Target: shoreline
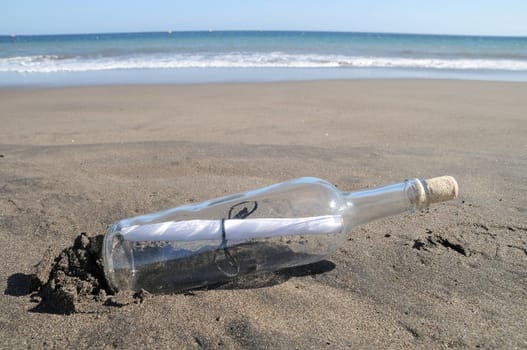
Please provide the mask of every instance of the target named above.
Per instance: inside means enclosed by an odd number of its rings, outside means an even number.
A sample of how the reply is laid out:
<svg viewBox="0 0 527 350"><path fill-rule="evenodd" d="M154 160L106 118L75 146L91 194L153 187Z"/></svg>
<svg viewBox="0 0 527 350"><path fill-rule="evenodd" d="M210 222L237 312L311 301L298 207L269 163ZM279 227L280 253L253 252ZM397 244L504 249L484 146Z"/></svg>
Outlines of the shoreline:
<svg viewBox="0 0 527 350"><path fill-rule="evenodd" d="M271 83L294 82L330 81L395 80L436 80L512 82L527 82L527 71L469 70L456 70L369 68L347 67L349 68L195 68L173 69L132 69L100 71L32 73L0 72L0 89L9 88L30 88L96 86L141 85L175 85L202 84Z"/></svg>
<svg viewBox="0 0 527 350"><path fill-rule="evenodd" d="M254 86L290 85L333 84L351 85L360 84L398 84L396 83L411 84L455 84L510 85L515 86L527 85L527 81L491 80L481 79L431 78L353 78L297 80L245 81L223 81L201 82L183 82L151 83L147 82L141 83L122 83L118 82L105 84L89 83L78 85L61 85L39 86L28 85L6 86L0 86L0 92L38 90L58 90L81 89L92 89L96 88L107 89L115 89L130 88L134 89L151 88L172 88L217 86L215 87L228 86Z"/></svg>
<svg viewBox="0 0 527 350"><path fill-rule="evenodd" d="M160 87L210 86L260 85L268 85L299 84L354 83L375 82L380 83L389 82L434 83L432 82L449 83L500 84L523 85L527 85L527 80L498 80L476 79L450 78L418 78L410 77L406 78L402 77L392 78L378 77L380 78L343 78L333 79L329 78L325 79L285 80L254 81L250 80L244 81L234 81L188 82L143 82L125 83L121 82L107 83L89 83L74 85L35 85L25 84L0 86L0 91L14 91L60 89L107 88L123 88L130 87L137 88Z"/></svg>

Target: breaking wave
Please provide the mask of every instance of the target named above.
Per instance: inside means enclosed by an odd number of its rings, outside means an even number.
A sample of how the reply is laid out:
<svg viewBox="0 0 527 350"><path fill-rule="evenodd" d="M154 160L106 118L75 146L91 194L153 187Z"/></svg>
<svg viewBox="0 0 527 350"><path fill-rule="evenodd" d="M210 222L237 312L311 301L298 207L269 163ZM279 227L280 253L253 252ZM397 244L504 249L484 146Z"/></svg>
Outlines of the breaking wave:
<svg viewBox="0 0 527 350"><path fill-rule="evenodd" d="M510 59L446 58L435 58L375 57L313 54L293 54L280 52L260 53L231 52L233 53L221 53L179 54L175 53L123 55L119 56L95 56L91 57L75 56L43 55L8 57L0 58L0 72L39 73L95 71L137 69L172 69L195 68L341 68L394 68L417 69L452 70L492 70L515 71L527 71L527 61Z"/></svg>

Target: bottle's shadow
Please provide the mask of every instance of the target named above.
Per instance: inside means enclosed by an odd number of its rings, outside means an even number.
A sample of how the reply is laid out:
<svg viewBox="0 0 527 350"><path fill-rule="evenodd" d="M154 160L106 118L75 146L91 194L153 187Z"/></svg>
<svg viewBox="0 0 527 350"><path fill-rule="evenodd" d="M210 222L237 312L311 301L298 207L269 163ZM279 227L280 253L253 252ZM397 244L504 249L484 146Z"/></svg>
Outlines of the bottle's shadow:
<svg viewBox="0 0 527 350"><path fill-rule="evenodd" d="M205 289L256 289L269 287L284 283L293 277L298 277L313 276L331 271L335 268L335 264L332 262L327 260L323 260L315 263L295 267L287 268L273 272L263 272L252 274L237 278L227 282L208 287Z"/></svg>
<svg viewBox="0 0 527 350"><path fill-rule="evenodd" d="M137 268L134 277L135 284L155 294L160 293L173 293L179 290L228 288L233 289L251 289L272 286L286 281L292 277L298 277L326 272L334 268L334 264L326 260L318 261L323 256L294 251L288 244L278 244L274 242L248 242L221 249L205 249L201 252L183 252L188 254L181 258L182 251L169 246L160 248L156 246L143 248L134 255L138 261L147 261L150 256L178 257L155 263L144 264ZM297 265L297 267L282 268L290 265ZM311 264L299 265L307 262L316 262Z"/></svg>

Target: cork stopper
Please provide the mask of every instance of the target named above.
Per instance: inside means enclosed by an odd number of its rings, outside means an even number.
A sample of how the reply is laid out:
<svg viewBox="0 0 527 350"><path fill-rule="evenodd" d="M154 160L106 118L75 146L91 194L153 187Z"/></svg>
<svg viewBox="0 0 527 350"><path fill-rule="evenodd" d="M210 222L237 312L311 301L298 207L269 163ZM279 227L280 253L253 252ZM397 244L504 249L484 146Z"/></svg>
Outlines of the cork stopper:
<svg viewBox="0 0 527 350"><path fill-rule="evenodd" d="M425 180L425 184L428 190L428 199L429 203L436 203L450 200L454 199L458 197L458 191L459 191L457 182L454 177L450 176L441 176L430 179Z"/></svg>
<svg viewBox="0 0 527 350"><path fill-rule="evenodd" d="M458 194L458 185L456 180L451 176L442 176L424 180L420 180L416 179L415 184L417 191L417 196L416 205L420 208L426 207L430 204L442 202L457 198Z"/></svg>
<svg viewBox="0 0 527 350"><path fill-rule="evenodd" d="M425 180L415 179L414 184L416 191L416 196L415 203L418 208L425 208L434 203L445 202L458 197L459 189L456 179L451 176L440 176Z"/></svg>

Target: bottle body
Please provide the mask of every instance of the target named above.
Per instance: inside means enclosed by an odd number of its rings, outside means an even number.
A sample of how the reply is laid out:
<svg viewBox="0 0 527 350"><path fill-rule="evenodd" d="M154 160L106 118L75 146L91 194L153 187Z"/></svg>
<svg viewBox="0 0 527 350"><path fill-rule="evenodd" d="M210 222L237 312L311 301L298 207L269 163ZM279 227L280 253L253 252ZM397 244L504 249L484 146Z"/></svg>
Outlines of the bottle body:
<svg viewBox="0 0 527 350"><path fill-rule="evenodd" d="M319 261L336 250L351 229L347 201L334 186L323 180L312 178L302 178L259 189L204 202L119 221L110 228L105 238L103 253L105 272L109 284L116 290L138 290L142 288L154 292L183 290L221 283L242 275L264 271L272 271ZM152 232L163 233L152 237Z"/></svg>
<svg viewBox="0 0 527 350"><path fill-rule="evenodd" d="M111 226L104 239L103 258L106 279L113 290L135 290L145 289L151 292L169 292L219 284L247 274L270 271L317 262L334 252L343 242L353 227L380 218L427 206L431 203L448 200L457 197L457 182L451 177L446 176L427 180L414 179L391 185L367 190L347 193L339 191L331 184L318 178L301 178L238 194L122 220Z"/></svg>

